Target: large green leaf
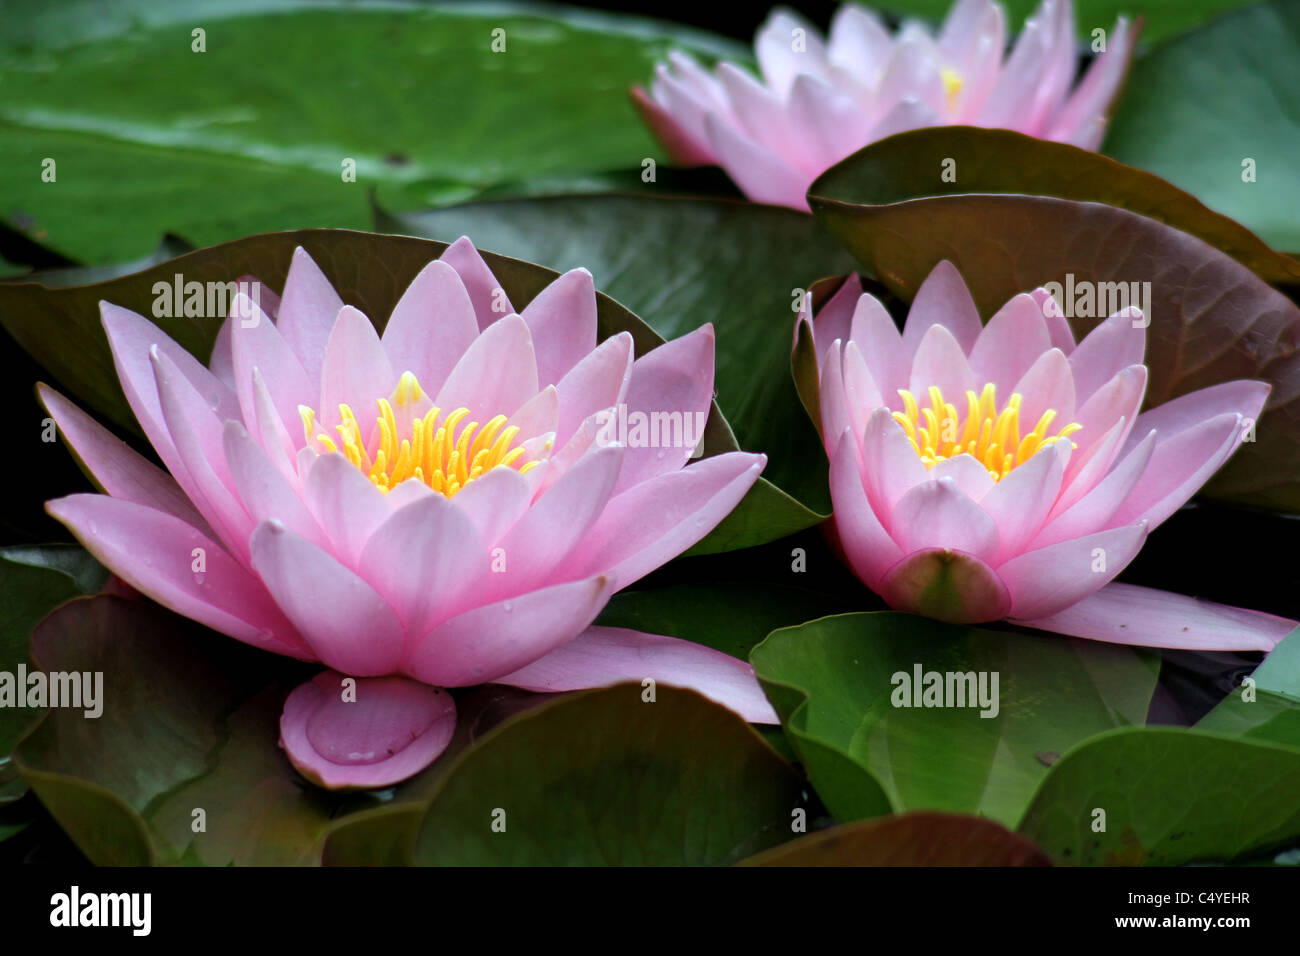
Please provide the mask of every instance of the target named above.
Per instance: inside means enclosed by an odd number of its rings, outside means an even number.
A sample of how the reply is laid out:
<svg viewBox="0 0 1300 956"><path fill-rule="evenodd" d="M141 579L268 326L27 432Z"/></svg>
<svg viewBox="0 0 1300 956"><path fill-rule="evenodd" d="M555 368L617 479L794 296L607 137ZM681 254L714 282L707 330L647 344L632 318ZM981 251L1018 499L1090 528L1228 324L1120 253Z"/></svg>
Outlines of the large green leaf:
<svg viewBox="0 0 1300 956"><path fill-rule="evenodd" d="M763 488L770 538L810 525L829 510L824 452L801 410L790 379L789 360L796 294L824 276L848 271L853 263L808 216L791 210L725 200L618 195L492 201L395 216L377 210L379 229L450 241L465 233L485 247L561 270L584 265L593 273L598 287L636 313L666 339L676 337L710 321L717 328L716 397L742 448L770 455L764 477L798 501Z"/></svg>
<svg viewBox="0 0 1300 956"><path fill-rule="evenodd" d="M1027 809L1017 830L1043 848L1056 862L1073 864L1174 865L1192 862L1226 862L1249 854L1294 843L1300 831L1300 749L1199 731L1155 727L1118 729L1085 742L1054 765Z"/></svg>
<svg viewBox="0 0 1300 956"><path fill-rule="evenodd" d="M56 606L76 596L98 590L104 584L105 572L82 548L72 545L46 545L42 546L13 546L0 549L0 670L16 677L19 664L30 665L30 637L33 627ZM16 774L10 758L13 748L26 729L39 717L42 710L4 705L0 710L0 805L22 796L27 787Z"/></svg>
<svg viewBox="0 0 1300 956"><path fill-rule="evenodd" d="M1300 250L1300 177L1296 172L1296 155L1300 145L1300 111L1297 107L1295 70L1300 54L1300 1L1279 0L1247 7L1168 44L1136 62L1104 146L1106 152L1125 163L1150 170L1191 193L1208 206L1243 223L1274 246L1294 251ZM1244 161L1254 162L1254 182L1243 179Z"/></svg>
<svg viewBox="0 0 1300 956"><path fill-rule="evenodd" d="M1136 290L1149 319L1146 363L1151 373L1145 400L1150 407L1199 388L1246 377L1271 381L1273 390L1252 442L1243 445L1205 489L1205 495L1300 512L1300 308L1244 265L1195 236L1130 209L1055 195L1018 195L1000 192L947 194L940 178L939 134L906 140L923 146L932 162L927 164L899 146L900 137L867 147L826 173L812 188L809 203L831 232L890 290L909 300L938 261L948 258L960 270L985 318L1014 295L1051 282L1109 297L1119 283L1124 291ZM1183 223L1191 216L1199 227L1233 244L1237 254L1265 261L1261 250L1223 221L1204 217L1172 192L1152 192L1156 200L1124 200ZM911 188L926 189L926 177L900 171L919 161L934 173L925 194L898 201L891 190L869 185L887 166L875 164L878 155ZM1115 198L1128 192L1071 181L1053 188L1054 193ZM954 148L970 150L979 142L1009 141L1004 133L987 137L958 130L949 132ZM1077 338L1093 329L1106 315L1081 315L1070 320ZM1014 178L992 171L986 175L993 188L1008 189ZM1088 160L1081 167L1097 177L1106 170L1104 162ZM1049 189L1047 173L1028 175L1027 183ZM1069 147L1044 147L1030 151L1047 156ZM971 155L967 165L980 170L982 161ZM1065 302L1069 316L1076 301ZM1281 268L1275 258L1267 268ZM1061 162L1050 169L1060 175Z"/></svg>
<svg viewBox="0 0 1300 956"><path fill-rule="evenodd" d="M67 285L67 274L61 272L57 288L34 281L0 283L0 323L55 379L85 403L120 426L140 434L119 384L99 317L99 301L103 300L152 316L156 282L172 283L178 273L188 282L226 282L243 275L254 275L274 289L282 288L294 247L303 246L333 283L343 301L364 311L381 329L403 290L427 263L441 255L447 244L414 238L339 230L303 230L254 236L191 252L135 273L85 285ZM820 519L769 483L761 481L740 506L697 548L704 551L724 551L776 538ZM487 252L483 253L516 309L523 309L558 273L530 263ZM224 315L156 317L152 320L183 347L206 363ZM662 343L660 335L622 305L598 293L598 334L601 339L625 330L632 335L636 352L640 355ZM705 429L703 448L705 456L737 449L736 440L715 402ZM74 350L66 347L70 337L79 344Z"/></svg>
<svg viewBox="0 0 1300 956"><path fill-rule="evenodd" d="M693 692L659 686L653 703L644 701L641 684L627 684L565 696L506 722L460 756L429 804L414 846L414 861L427 865L696 865L734 862L788 838L800 804L798 775L737 716Z"/></svg>
<svg viewBox="0 0 1300 956"><path fill-rule="evenodd" d="M17 0L7 5L0 47L0 149L12 174L3 215L32 235L83 261L106 263L140 256L169 228L203 245L266 230L320 226L363 227L371 188L401 206L463 200L494 184L530 177L638 167L645 157L663 157L628 101L626 89L647 79L670 47L684 47L707 56L744 54L740 46L658 22L552 6L322 2L307 4L290 0L126 0L122 2ZM56 182L42 181L43 161L56 161ZM504 30L505 52L493 52L494 30ZM205 52L194 52L194 29L204 29ZM343 163L355 160L355 182L344 182Z"/></svg>
<svg viewBox="0 0 1300 956"><path fill-rule="evenodd" d="M994 822L977 817L933 812L916 812L836 826L787 843L745 860L739 865L758 866L1038 866L1051 865L1046 855L1029 841Z"/></svg>
<svg viewBox="0 0 1300 956"><path fill-rule="evenodd" d="M1157 678L1158 658L1132 648L1046 635L958 627L894 611L829 617L773 633L751 653L752 663L822 799L839 820L876 815L889 809L930 809L983 815L1011 826L1017 821L1036 786L1059 755L1094 733L1144 721ZM996 674L995 706L898 706L907 697L899 674L911 681L918 665L923 673L975 673L991 692Z"/></svg>
<svg viewBox="0 0 1300 956"><path fill-rule="evenodd" d="M1300 748L1300 629L1296 629L1281 642L1251 675L1251 680L1229 694L1196 724L1197 729L1274 742Z"/></svg>

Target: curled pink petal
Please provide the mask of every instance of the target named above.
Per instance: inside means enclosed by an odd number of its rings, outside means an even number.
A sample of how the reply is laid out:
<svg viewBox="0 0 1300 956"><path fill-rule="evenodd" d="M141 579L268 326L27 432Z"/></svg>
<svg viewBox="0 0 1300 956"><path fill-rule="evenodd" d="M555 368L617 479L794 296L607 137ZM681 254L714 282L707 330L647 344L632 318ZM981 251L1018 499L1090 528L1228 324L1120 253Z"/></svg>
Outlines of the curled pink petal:
<svg viewBox="0 0 1300 956"><path fill-rule="evenodd" d="M456 725L456 707L449 692L401 677L352 678L327 670L294 690L286 699L280 722L280 743L295 768L306 778L327 789L361 789L386 787L413 776L433 762L449 745Z"/></svg>

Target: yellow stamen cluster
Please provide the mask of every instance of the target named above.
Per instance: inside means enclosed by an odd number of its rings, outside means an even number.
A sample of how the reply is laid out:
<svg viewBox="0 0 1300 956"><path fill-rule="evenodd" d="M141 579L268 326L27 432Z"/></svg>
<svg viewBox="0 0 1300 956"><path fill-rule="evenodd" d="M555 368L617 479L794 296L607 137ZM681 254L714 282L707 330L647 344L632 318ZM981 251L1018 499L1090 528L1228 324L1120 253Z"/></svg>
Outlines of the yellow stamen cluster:
<svg viewBox="0 0 1300 956"><path fill-rule="evenodd" d="M941 72L941 76L947 98L947 106L950 113L955 112L959 97L964 85L964 80L958 72L949 68L944 68Z"/></svg>
<svg viewBox="0 0 1300 956"><path fill-rule="evenodd" d="M504 414L494 417L481 427L477 421L462 422L472 413L462 406L444 416L436 405L410 423L409 437L401 437L394 407L405 408L425 397L414 374L404 372L391 399L378 399L379 414L369 443L363 438L357 418L348 404L339 405L340 423L336 427L337 441L318 427L314 410L306 406L299 406L307 440L323 452L340 452L384 492L413 477L450 499L469 483L495 467L515 467L525 474L539 463L535 461L521 461L527 451L522 447L511 447L520 429L508 425Z"/></svg>
<svg viewBox="0 0 1300 956"><path fill-rule="evenodd" d="M1081 429L1081 425L1071 422L1052 436L1048 432L1057 411L1050 409L1044 412L1032 430L1022 438L1020 434L1019 414L1023 396L1013 393L1003 409L998 410L995 386L990 382L984 386L980 395L971 390L966 391L966 414L963 422L954 405L945 401L939 387L931 386L928 391L930 406L921 409L911 391L900 389L899 393L904 403L904 411L891 413L902 426L923 464L928 468L957 455L970 454L983 464L993 479L998 481L1037 452L1041 448L1067 438Z"/></svg>

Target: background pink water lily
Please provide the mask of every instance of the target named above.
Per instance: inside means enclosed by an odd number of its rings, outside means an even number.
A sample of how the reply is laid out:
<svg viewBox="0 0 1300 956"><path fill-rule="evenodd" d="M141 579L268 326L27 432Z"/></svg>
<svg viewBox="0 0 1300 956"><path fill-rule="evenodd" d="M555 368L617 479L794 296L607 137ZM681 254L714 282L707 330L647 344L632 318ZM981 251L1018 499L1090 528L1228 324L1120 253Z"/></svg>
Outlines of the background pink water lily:
<svg viewBox="0 0 1300 956"><path fill-rule="evenodd" d="M907 21L893 36L876 14L852 2L839 7L826 38L795 12L777 9L758 32L754 45L762 79L725 60L710 73L684 53L674 53L657 71L648 93L638 86L632 98L652 130L679 164L722 166L749 199L804 209L807 188L818 174L867 144L910 129L951 124L1005 128L1094 150L1101 145L1109 112L1132 54L1137 31L1121 16L1107 36L1105 46L1076 86L1075 23L1070 0L1044 0L1007 54L1005 12L994 0L957 0L936 35L920 21Z"/></svg>
<svg viewBox="0 0 1300 956"><path fill-rule="evenodd" d="M708 325L637 358L626 331L597 343L597 307L591 274L578 268L553 281L518 314L472 243L462 238L420 272L400 299L380 336L365 314L344 304L306 251L296 250L283 295L237 296L206 368L140 315L104 302L101 313L123 390L166 471L141 458L55 391L41 386L41 396L60 430L107 494L74 494L46 506L102 563L143 593L181 614L254 646L332 668L290 695L282 721L282 741L298 769L327 786L378 786L408 776L436 757L450 739L456 709L444 688L497 681L537 690L564 690L646 678L692 687L757 721L775 721L747 663L675 638L589 626L612 594L691 546L728 514L756 480L765 457L735 451L689 463L693 447L627 447L597 439L602 415L621 404L630 412L708 413L713 387L713 331Z"/></svg>
<svg viewBox="0 0 1300 956"><path fill-rule="evenodd" d="M798 319L813 338L819 373L820 426L830 465L835 535L854 573L893 607L959 623L1011 620L1055 632L1122 643L1206 649L1269 650L1297 625L1294 621L1111 581L1134 559L1149 533L1188 500L1247 437L1269 394L1268 383L1238 380L1195 391L1144 412L1146 320L1138 308L1127 308L1102 321L1079 343L1047 290L1015 296L983 325L962 276L946 260L935 267L918 291L901 334L883 305L851 276L813 319L805 310Z"/></svg>

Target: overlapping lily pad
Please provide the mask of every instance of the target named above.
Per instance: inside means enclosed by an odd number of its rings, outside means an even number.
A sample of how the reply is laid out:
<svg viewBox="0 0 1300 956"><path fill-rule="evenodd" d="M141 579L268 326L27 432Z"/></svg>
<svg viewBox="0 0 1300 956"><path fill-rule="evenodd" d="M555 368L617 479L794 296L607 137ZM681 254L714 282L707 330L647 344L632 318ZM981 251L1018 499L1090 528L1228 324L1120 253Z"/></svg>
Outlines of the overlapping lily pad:
<svg viewBox="0 0 1300 956"><path fill-rule="evenodd" d="M1153 655L1130 648L1047 635L958 627L892 611L834 616L775 632L751 652L751 661L817 791L837 819L847 820L895 811L922 809L981 814L1012 827L1053 762L1078 742L1103 731L1144 722L1157 677L1158 661ZM977 684L966 697L939 698L946 706L928 706L914 677L917 667L924 674L965 674L984 680L994 707L976 704Z"/></svg>
<svg viewBox="0 0 1300 956"><path fill-rule="evenodd" d="M967 150L973 175L986 168L970 151L980 142L1012 142L1003 134L982 135L955 129L909 139L899 137L870 146L827 172L810 190L810 204L825 224L873 275L908 300L938 260L949 259L959 268L985 318L1015 294L1054 282L1066 287L1122 290L1150 296L1147 363L1151 373L1146 400L1149 407L1196 389L1239 378L1265 379L1275 386L1253 442L1244 445L1204 490L1206 495L1295 512L1300 506L1300 308L1241 263L1198 237L1128 208L1066 196L1091 196L1113 202L1145 179L1125 174L1103 188L1104 160L1083 162L1081 180L1067 179L1066 166L1046 162L1064 148L1043 144L1026 150L1016 169L1046 168L1024 174L1025 190L1052 188L1049 195L1019 195L1008 192L1021 174L990 170L983 173L994 192L950 193L940 177L946 148ZM1209 217L1163 187L1144 199L1126 199L1132 208L1162 215L1233 245L1235 252L1273 270L1290 267L1220 219ZM1086 333L1106 315L1073 315L1074 301L1065 304L1077 337ZM904 185L897 189L864 185L881 177ZM957 187L965 189L962 164L957 163ZM1051 186L1051 171L1059 173L1064 183ZM920 155L899 146L917 145ZM899 198L916 189L915 198Z"/></svg>
<svg viewBox="0 0 1300 956"><path fill-rule="evenodd" d="M744 56L744 48L704 33L637 18L558 8L538 9L504 3L494 5L207 0L46 3L40 0L9 3L0 51L0 148L13 172L0 216L76 259L97 264L138 258L168 229L204 245L267 230L319 226L364 227L369 191L374 188L400 208L467 199L495 184L531 177L631 168L660 153L627 99L627 87L645 80L672 46L702 54ZM54 182L42 179L47 158L56 161ZM355 182L344 179L350 160L355 166Z"/></svg>

